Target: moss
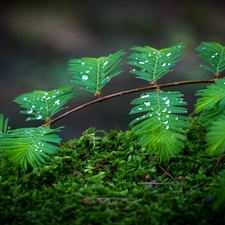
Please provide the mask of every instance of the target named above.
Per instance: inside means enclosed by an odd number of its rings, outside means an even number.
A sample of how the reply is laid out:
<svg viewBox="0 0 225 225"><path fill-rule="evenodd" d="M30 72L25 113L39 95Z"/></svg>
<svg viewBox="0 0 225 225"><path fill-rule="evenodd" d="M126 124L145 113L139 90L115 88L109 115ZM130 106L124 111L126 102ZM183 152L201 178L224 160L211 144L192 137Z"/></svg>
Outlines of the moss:
<svg viewBox="0 0 225 225"><path fill-rule="evenodd" d="M18 225L31 224L37 225L42 224L116 224L120 225L139 224L222 224L225 220L222 210L212 210L215 199L213 190L218 186L217 172L213 172L217 157L210 157L205 153L204 142L205 131L199 119L194 119L187 135L188 139L185 149L180 155L169 162L159 165L155 157L148 154L138 145L137 139L131 130L124 132L112 131L108 133L91 128L84 132L79 140L75 139L62 145L48 163L41 167L32 170L28 173L21 173L6 162L1 164L0 173L0 224L14 224ZM225 167L224 162L216 169L221 172Z"/></svg>

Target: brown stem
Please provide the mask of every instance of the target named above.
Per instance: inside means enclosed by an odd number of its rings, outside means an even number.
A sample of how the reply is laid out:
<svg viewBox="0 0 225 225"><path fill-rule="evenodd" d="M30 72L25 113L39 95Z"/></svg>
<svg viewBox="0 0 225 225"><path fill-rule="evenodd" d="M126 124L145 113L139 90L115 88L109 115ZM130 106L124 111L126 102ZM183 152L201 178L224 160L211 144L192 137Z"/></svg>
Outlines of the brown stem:
<svg viewBox="0 0 225 225"><path fill-rule="evenodd" d="M152 85L144 87L140 88L137 88L120 92L108 95L109 96L99 97L96 99L77 107L66 112L62 114L56 118L49 121L48 122L47 124L49 125L67 116L72 113L91 105L97 103L110 99L120 96L129 94L148 90L155 89L156 87L155 85ZM174 82L163 84L157 84L157 87L162 88L184 85L202 83L212 83L214 82L216 78L212 79L202 80L194 80L182 81Z"/></svg>

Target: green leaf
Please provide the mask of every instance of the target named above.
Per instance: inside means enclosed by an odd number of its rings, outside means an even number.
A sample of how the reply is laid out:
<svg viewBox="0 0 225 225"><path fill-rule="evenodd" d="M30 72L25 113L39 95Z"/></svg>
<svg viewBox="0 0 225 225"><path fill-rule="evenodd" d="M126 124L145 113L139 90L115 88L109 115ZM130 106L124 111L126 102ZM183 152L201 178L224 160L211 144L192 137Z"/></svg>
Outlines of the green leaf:
<svg viewBox="0 0 225 225"><path fill-rule="evenodd" d="M0 116L0 138L2 133L4 133L2 134L7 133L8 127L8 119L5 119L4 121L4 117L1 113Z"/></svg>
<svg viewBox="0 0 225 225"><path fill-rule="evenodd" d="M60 131L60 128L55 129L51 129L47 127L39 127L37 128L22 128L11 130L0 139L0 145L3 152L3 156L7 157L10 162L16 166L20 166L23 170L27 170L28 166L29 165L33 167L38 167L50 157L46 154L53 154L56 149L56 145L60 143L61 139L55 133Z"/></svg>
<svg viewBox="0 0 225 225"><path fill-rule="evenodd" d="M149 153L158 155L160 161L168 161L172 157L176 156L181 150L184 146L183 142L186 140L186 136L182 135L186 132L189 125L187 121L188 117L179 115L187 112L186 108L179 107L187 104L183 101L182 94L178 92L163 92L157 89L157 92L150 92L142 94L140 98L134 99L130 104L138 105L131 110L130 114L143 113L145 112L146 114L133 120L130 125L138 124L132 128L136 135L139 136L139 141L142 146L147 148L147 150Z"/></svg>
<svg viewBox="0 0 225 225"><path fill-rule="evenodd" d="M19 104L22 108L26 108L28 110L24 110L20 113L26 114L30 116L25 120L43 120L48 121L52 116L65 108L66 107L61 107L64 105L71 99L75 97L75 92L73 88L73 86L65 86L58 89L51 91L45 91L37 90L30 93L26 93L16 97L14 101Z"/></svg>
<svg viewBox="0 0 225 225"><path fill-rule="evenodd" d="M153 48L148 46L142 47L134 46L136 47L130 48L135 51L137 52L133 53L129 56L129 60L128 64L132 65L139 68L140 69L132 69L130 72L136 75L141 79L146 80L151 83L154 83L167 73L171 71L170 68L175 65L175 63L179 61L179 58L182 53L183 49L185 48L185 44L181 43L180 44L173 46L172 47L159 50Z"/></svg>
<svg viewBox="0 0 225 225"><path fill-rule="evenodd" d="M218 155L225 151L225 137L224 133L225 121L225 115L221 115L217 120L212 123L206 135L207 148L206 151L211 155Z"/></svg>
<svg viewBox="0 0 225 225"><path fill-rule="evenodd" d="M197 56L200 58L204 60L210 64L210 66L202 65L200 66L203 68L212 72L217 76L224 70L225 70L225 47L217 43L213 42L202 42L196 49L196 50L201 53Z"/></svg>
<svg viewBox="0 0 225 225"><path fill-rule="evenodd" d="M121 65L122 67L123 61L122 63L122 58L126 53L122 50L108 56L104 56L99 58L90 58L72 59L69 61L68 68L68 73L73 75L74 80L75 84L79 85L80 86L85 90L91 92L96 96L100 96L101 91L104 86L114 77L122 72Z"/></svg>
<svg viewBox="0 0 225 225"><path fill-rule="evenodd" d="M214 108L220 109L220 108L224 109L225 103L225 78L224 78L220 80L215 80L215 84L208 85L206 89L204 90L199 90L196 92L196 96L200 96L202 97L198 99L196 104L195 105L195 113L198 113L202 111L211 110L216 109Z"/></svg>

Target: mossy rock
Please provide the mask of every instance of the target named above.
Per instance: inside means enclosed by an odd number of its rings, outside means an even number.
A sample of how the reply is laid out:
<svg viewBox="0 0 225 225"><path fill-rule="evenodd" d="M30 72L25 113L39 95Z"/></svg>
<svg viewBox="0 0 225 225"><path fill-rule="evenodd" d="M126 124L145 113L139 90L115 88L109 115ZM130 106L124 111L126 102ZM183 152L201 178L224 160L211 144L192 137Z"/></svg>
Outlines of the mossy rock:
<svg viewBox="0 0 225 225"><path fill-rule="evenodd" d="M131 130L124 132L112 131L108 133L91 128L84 132L79 140L72 140L62 145L52 157L50 161L41 167L31 170L27 173L22 173L7 162L2 160L0 171L0 224L30 225L49 224L75 224L89 225L110 224L126 225L137 224L152 224L156 225L171 224L225 224L225 217L222 209L213 207L216 197L213 190L218 186L218 175L225 167L222 161L214 172L214 167L218 158L209 156L205 153L204 144L205 129L198 120L193 120L192 125L187 135L188 139L184 151L168 163L159 164L154 156L149 155L139 145L136 137Z"/></svg>

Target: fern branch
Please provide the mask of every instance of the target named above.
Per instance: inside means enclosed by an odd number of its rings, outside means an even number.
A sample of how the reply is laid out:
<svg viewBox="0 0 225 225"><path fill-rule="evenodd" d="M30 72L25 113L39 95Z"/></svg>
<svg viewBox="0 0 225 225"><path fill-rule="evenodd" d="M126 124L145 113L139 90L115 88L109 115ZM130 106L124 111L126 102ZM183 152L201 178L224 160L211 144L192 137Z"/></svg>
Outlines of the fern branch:
<svg viewBox="0 0 225 225"><path fill-rule="evenodd" d="M60 128L55 129L51 129L47 127L40 127L36 128L22 128L11 130L6 134L5 133L1 139L0 137L0 142L1 150L3 150L3 156L7 158L13 164L18 167L20 166L22 170L27 170L28 165L35 167L39 166L43 163L49 158L48 154L53 154L56 149L56 145L60 143L61 139L55 133L60 131Z"/></svg>
<svg viewBox="0 0 225 225"><path fill-rule="evenodd" d="M184 96L178 92L163 92L159 90L155 92L151 92L142 94L140 98L134 99L130 104L138 105L131 110L130 114L143 113L148 112L142 116L137 118L130 123L131 126L137 123L132 129L134 130L135 134L139 136L139 141L141 146L145 147L150 154L154 154L158 155L160 161L168 161L172 157L176 156L181 150L184 146L183 142L186 140L186 137L182 134L186 132L188 126L187 117L178 115L187 112L186 108L180 107L186 104L181 97Z"/></svg>
<svg viewBox="0 0 225 225"><path fill-rule="evenodd" d="M203 111L212 110L217 106L219 107L223 107L221 108L224 109L225 101L225 78L224 78L220 80L215 80L215 84L212 84L208 86L207 87L205 90L199 90L196 92L196 96L200 96L202 97L198 99L196 104L195 105L195 112L198 113Z"/></svg>
<svg viewBox="0 0 225 225"><path fill-rule="evenodd" d="M67 103L70 99L74 98L75 94L75 92L73 88L73 86L65 86L58 89L51 91L39 91L41 90L30 92L32 93L26 93L19 96L13 100L17 103L23 108L24 108L28 109L26 110L21 111L21 113L29 115L29 117L25 120L45 120L46 122L50 120L53 115L64 109L63 105Z"/></svg>
<svg viewBox="0 0 225 225"><path fill-rule="evenodd" d="M121 67L123 63L122 58L125 54L126 53L122 50L108 56L104 56L99 58L90 58L72 59L69 61L68 68L68 73L73 75L74 81L75 84L80 86L85 90L91 92L97 97L99 97L101 93L101 89L114 77L121 73L122 71Z"/></svg>
<svg viewBox="0 0 225 225"><path fill-rule="evenodd" d="M148 46L142 47L134 46L136 47L130 48L135 51L137 52L131 54L129 57L130 61L127 63L129 64L139 68L140 69L132 69L130 72L136 75L138 75L138 78L145 80L153 84L163 76L172 70L169 69L177 63L175 62L179 61L179 57L185 47L186 46L182 43L179 44L171 47L159 50L153 48Z"/></svg>
<svg viewBox="0 0 225 225"><path fill-rule="evenodd" d="M225 47L217 43L213 42L202 42L201 45L196 48L197 51L201 53L197 56L200 58L204 60L210 64L210 66L202 65L201 66L201 67L214 73L216 77L219 77L220 73L224 70L225 70Z"/></svg>

